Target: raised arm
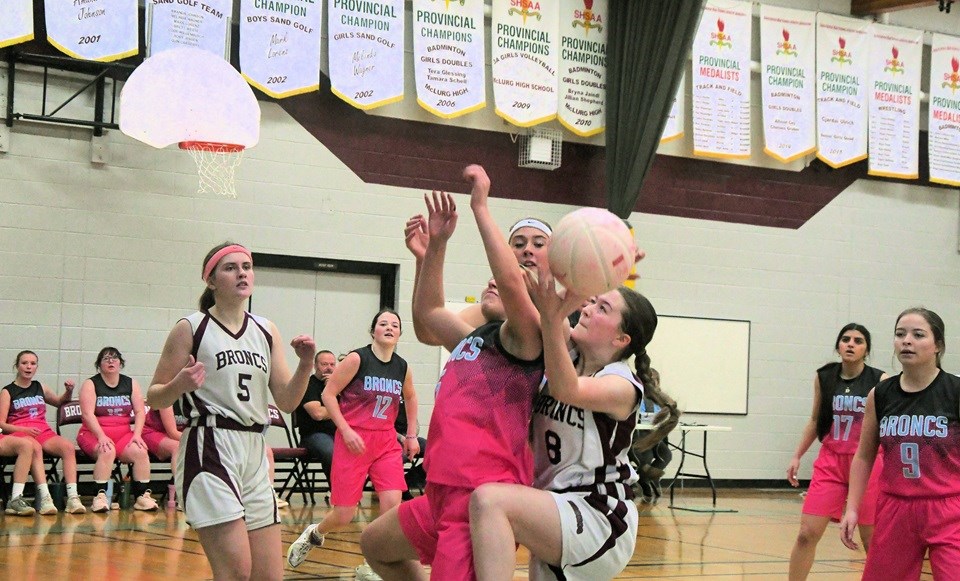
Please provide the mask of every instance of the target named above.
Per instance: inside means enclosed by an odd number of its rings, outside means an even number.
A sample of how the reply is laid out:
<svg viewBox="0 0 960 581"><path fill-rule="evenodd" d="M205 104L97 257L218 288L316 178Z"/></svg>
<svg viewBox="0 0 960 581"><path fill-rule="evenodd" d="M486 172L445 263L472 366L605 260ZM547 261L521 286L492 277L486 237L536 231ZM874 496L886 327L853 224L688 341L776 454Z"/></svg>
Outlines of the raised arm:
<svg viewBox="0 0 960 581"><path fill-rule="evenodd" d="M313 339L307 335L298 335L291 340L290 344L294 349L298 359L298 366L291 376L285 357L282 339L276 326L271 322L271 333L275 340L271 355L271 372L269 380L269 387L277 406L281 411L289 413L293 412L302 400L309 378L313 371L313 363L316 352L316 346Z"/></svg>
<svg viewBox="0 0 960 581"><path fill-rule="evenodd" d="M64 381L64 392L61 394L55 394L46 384L42 385L45 403L58 407L70 401L71 401L75 383L73 379L68 379Z"/></svg>
<svg viewBox="0 0 960 581"><path fill-rule="evenodd" d="M457 216L455 203L451 195L441 192L433 191L432 197L425 196L429 215L428 226L429 241L426 249L423 262L415 289L412 304L415 329L419 327L436 340L449 351L453 350L460 341L474 329L452 312L446 309L443 286L443 268L447 243L456 228Z"/></svg>
<svg viewBox="0 0 960 581"><path fill-rule="evenodd" d="M464 169L463 177L471 186L471 206L485 250L506 314L506 322L501 332L507 349L512 354L523 359L533 359L540 355L542 348L539 327L539 315L526 289L523 268L519 266L515 255L490 214L488 204L490 181L484 169L478 165L471 165Z"/></svg>
<svg viewBox="0 0 960 581"><path fill-rule="evenodd" d="M193 333L190 323L185 319L180 319L173 328L167 338L152 380L147 392L147 403L151 408L160 409L171 406L184 393L195 391L203 384L205 377L205 370L202 362L197 362L192 355Z"/></svg>

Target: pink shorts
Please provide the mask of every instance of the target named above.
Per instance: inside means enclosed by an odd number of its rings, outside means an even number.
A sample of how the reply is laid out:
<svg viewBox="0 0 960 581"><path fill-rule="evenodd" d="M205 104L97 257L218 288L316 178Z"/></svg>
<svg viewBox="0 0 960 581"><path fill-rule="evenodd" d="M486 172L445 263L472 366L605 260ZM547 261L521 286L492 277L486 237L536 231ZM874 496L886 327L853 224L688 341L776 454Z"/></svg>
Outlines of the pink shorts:
<svg viewBox="0 0 960 581"><path fill-rule="evenodd" d="M35 439L42 445L51 438L57 435L49 426L45 420L37 421L31 421L27 420L16 424L17 427L37 428L41 430L39 435L35 436ZM12 432L10 435L18 437L30 437L30 434L22 432Z"/></svg>
<svg viewBox="0 0 960 581"><path fill-rule="evenodd" d="M368 475L376 491L380 492L392 490L407 491L403 470L402 449L393 430L381 430L371 431L359 429L357 431L365 443L365 452L360 455L353 454L346 446L339 431L335 434L333 456L331 468L331 504L335 506L354 506L361 500L363 488Z"/></svg>
<svg viewBox="0 0 960 581"><path fill-rule="evenodd" d="M941 498L921 498L899 497L881 493L878 502L878 518L867 557L863 580L920 579L925 552L929 549L929 557L934 579L956 579L960 568L960 496Z"/></svg>
<svg viewBox="0 0 960 581"><path fill-rule="evenodd" d="M401 503L398 510L398 519L404 535L417 552L421 562L432 566L431 578L456 581L476 579L473 562L469 520L469 504L473 488L452 487L428 482L424 494L406 502Z"/></svg>
<svg viewBox="0 0 960 581"><path fill-rule="evenodd" d="M149 452L158 457L159 450L161 442L168 437L165 432L158 431L145 425L142 430L141 437L147 446ZM161 459L166 460L166 458L162 458Z"/></svg>
<svg viewBox="0 0 960 581"><path fill-rule="evenodd" d="M133 433L130 424L114 425L101 425L101 428L104 432L114 443L117 457L121 455L132 439ZM77 444L86 455L92 458L96 458L96 448L98 441L95 435L85 428L81 428L77 435Z"/></svg>
<svg viewBox="0 0 960 581"><path fill-rule="evenodd" d="M814 464L810 485L805 497L802 512L811 515L829 517L838 523L844 514L849 485L850 468L854 455L838 454L822 447L820 453ZM873 526L876 521L876 504L879 491L879 479L883 464L882 455L878 453L865 491L858 510L858 523L865 526Z"/></svg>

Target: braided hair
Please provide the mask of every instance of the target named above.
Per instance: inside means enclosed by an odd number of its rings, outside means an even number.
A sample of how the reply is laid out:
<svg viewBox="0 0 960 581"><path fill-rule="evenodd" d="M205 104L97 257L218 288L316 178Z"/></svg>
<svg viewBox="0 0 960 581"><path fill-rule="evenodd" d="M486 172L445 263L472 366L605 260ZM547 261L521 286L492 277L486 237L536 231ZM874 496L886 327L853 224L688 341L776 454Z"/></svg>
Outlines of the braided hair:
<svg viewBox="0 0 960 581"><path fill-rule="evenodd" d="M639 293L625 286L621 286L617 289L624 301L626 307L621 313L621 330L630 337L630 342L618 356L618 360L624 360L634 355L635 373L644 386L653 385L650 369L651 361L646 351L646 347L652 339L658 323L656 311L648 299Z"/></svg>

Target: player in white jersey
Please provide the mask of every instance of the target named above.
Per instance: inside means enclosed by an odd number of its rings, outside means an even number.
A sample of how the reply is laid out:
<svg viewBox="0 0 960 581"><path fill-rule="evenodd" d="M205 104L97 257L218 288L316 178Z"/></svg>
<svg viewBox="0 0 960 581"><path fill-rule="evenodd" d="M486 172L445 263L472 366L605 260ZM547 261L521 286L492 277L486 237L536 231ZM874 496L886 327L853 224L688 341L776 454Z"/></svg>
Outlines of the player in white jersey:
<svg viewBox="0 0 960 581"><path fill-rule="evenodd" d="M471 497L470 522L477 579L512 579L516 563L515 542L525 545L531 551L530 579L611 579L623 570L635 549L638 518L631 485L638 478L627 457L643 390L642 381L649 381L649 359L645 350L656 329L657 317L652 305L641 295L625 287L591 298L570 336L579 354L572 362L565 342L566 316L583 303L583 297L557 295L552 275L541 271L539 283L528 276L528 285L540 311L544 345L545 374L549 379L534 405L532 434L535 460L535 486L544 490L513 484L492 483L480 486ZM639 379L625 362L630 356L635 356Z"/></svg>
<svg viewBox="0 0 960 581"><path fill-rule="evenodd" d="M155 408L167 407L179 398L190 425L184 430L178 455L177 488L188 521L196 530L216 579L282 579L283 571L279 516L269 476L263 434L268 421L268 388L280 410L292 412L303 396L312 367L315 345L311 336L299 335L290 341L300 361L292 376L286 362L279 333L274 323L244 311L254 287L253 259L248 249L236 244L226 243L212 249L204 259L202 277L207 287L200 299L199 312L179 320L168 337L148 393L148 403Z"/></svg>

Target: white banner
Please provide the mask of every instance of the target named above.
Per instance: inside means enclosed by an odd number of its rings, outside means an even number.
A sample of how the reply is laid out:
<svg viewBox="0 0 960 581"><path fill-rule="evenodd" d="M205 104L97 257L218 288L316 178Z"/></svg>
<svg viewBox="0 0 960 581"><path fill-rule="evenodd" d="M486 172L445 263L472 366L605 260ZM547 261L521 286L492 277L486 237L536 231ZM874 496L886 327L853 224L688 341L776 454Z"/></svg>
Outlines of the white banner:
<svg viewBox="0 0 960 581"><path fill-rule="evenodd" d="M659 143L666 143L677 139L683 136L684 132L685 91L686 73L685 71L680 82Z"/></svg>
<svg viewBox="0 0 960 581"><path fill-rule="evenodd" d="M870 79L869 102L869 144L868 175L912 179L919 178L920 89L923 42L923 31L883 25L878 23L872 27L869 66Z"/></svg>
<svg viewBox="0 0 960 581"><path fill-rule="evenodd" d="M868 21L817 13L817 123L818 145L817 157L832 167L837 168L863 160L867 157L868 102L867 89L867 69L869 42L869 30L872 24Z"/></svg>
<svg viewBox="0 0 960 581"><path fill-rule="evenodd" d="M554 119L558 110L557 81L559 40L559 7L556 0L492 0L491 33L491 57L495 112L511 124L522 127L528 127Z"/></svg>
<svg viewBox="0 0 960 581"><path fill-rule="evenodd" d="M581 136L593 136L605 130L606 72L606 55L608 0L560 0L559 105L559 122L570 131Z"/></svg>
<svg viewBox="0 0 960 581"><path fill-rule="evenodd" d="M348 103L360 109L367 110L403 100L404 89L404 0L329 0L328 11L329 70L332 92Z"/></svg>
<svg viewBox="0 0 960 581"><path fill-rule="evenodd" d="M289 0L285 2L264 2L260 0L241 0L239 60L240 70L247 82L273 98L283 98L319 90L321 29L322 25L322 4L316 4L311 0Z"/></svg>
<svg viewBox="0 0 960 581"><path fill-rule="evenodd" d="M150 55L173 48L184 46L200 48L229 59L229 48L227 44L227 27L232 14L232 0L202 0L204 2L180 0L147 0L149 16L147 46Z"/></svg>
<svg viewBox="0 0 960 581"><path fill-rule="evenodd" d="M815 64L816 58L816 13L775 7L764 4L760 8L760 24L762 103L764 138L764 153L786 164L814 152L816 148Z"/></svg>
<svg viewBox="0 0 960 581"><path fill-rule="evenodd" d="M486 103L484 1L480 0L439 3L432 0L414 0L413 9L414 68L417 90L417 101L420 106L438 117L450 119L484 108Z"/></svg>
<svg viewBox="0 0 960 581"><path fill-rule="evenodd" d="M704 7L700 25L693 42L692 75L694 154L718 158L737 159L747 158L751 155L750 96L750 57L752 32L752 3L733 0L708 0Z"/></svg>
<svg viewBox="0 0 960 581"><path fill-rule="evenodd" d="M107 62L138 54L138 0L47 0L45 4L45 17L49 43L72 58Z"/></svg>
<svg viewBox="0 0 960 581"><path fill-rule="evenodd" d="M34 39L33 16L33 7L32 0L10 0L3 3L2 9L3 16L0 20L0 48L28 41Z"/></svg>
<svg viewBox="0 0 960 581"><path fill-rule="evenodd" d="M934 34L931 49L928 138L929 168L931 182L960 187L960 38L938 34Z"/></svg>

